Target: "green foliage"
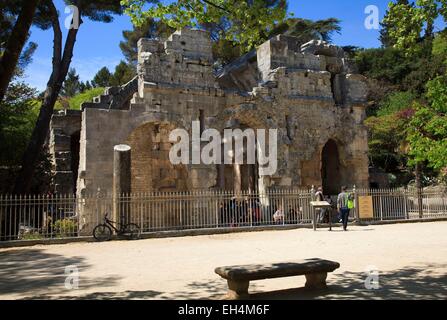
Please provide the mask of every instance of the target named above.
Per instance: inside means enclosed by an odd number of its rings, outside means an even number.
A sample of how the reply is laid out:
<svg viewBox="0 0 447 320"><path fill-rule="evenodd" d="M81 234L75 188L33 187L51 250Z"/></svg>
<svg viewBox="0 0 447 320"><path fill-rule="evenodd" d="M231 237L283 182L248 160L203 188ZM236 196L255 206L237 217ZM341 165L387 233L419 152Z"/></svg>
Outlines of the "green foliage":
<svg viewBox="0 0 447 320"><path fill-rule="evenodd" d="M383 46L386 47L390 47L394 45L393 40L394 39L391 39L389 35L389 31L393 28L393 24L392 24L386 19L385 19L380 23L381 25L380 36L380 40ZM405 6L410 6L410 4L408 0L397 0L397 4ZM384 17L386 18L390 16L390 12L388 9ZM412 7L415 4L411 4Z"/></svg>
<svg viewBox="0 0 447 320"><path fill-rule="evenodd" d="M285 0L252 0L248 1L232 0L179 0L166 4L160 3L147 9L149 10L144 9L145 0L122 0L121 2L126 8L125 12L131 17L134 24L141 25L147 18L157 18L173 28L178 29L188 26L199 27L206 25L219 25L225 27L218 32L220 38L239 44L242 52L246 52L263 42L277 25L285 21L287 17L287 4Z"/></svg>
<svg viewBox="0 0 447 320"><path fill-rule="evenodd" d="M112 75L108 68L106 67L101 68L94 77L92 81L93 88L94 87L107 87L111 86L111 81Z"/></svg>
<svg viewBox="0 0 447 320"><path fill-rule="evenodd" d="M428 167L438 171L447 167L447 77L446 73L447 51L447 44L445 30L434 35L434 21L441 16L447 22L447 0L418 0L415 5L404 4L400 3L390 4L390 9L384 21L387 25L387 33L394 47L400 49L411 62L411 72L406 75L402 82L403 86L409 88L420 98L420 102L415 104L416 110L408 124L407 135L406 139L409 143L410 164L423 163ZM399 99L407 101L410 97L396 95L392 104L399 105ZM389 110L393 108L388 105Z"/></svg>
<svg viewBox="0 0 447 320"><path fill-rule="evenodd" d="M82 103L86 102L90 102L94 99L93 98L103 94L105 88L99 87L98 88L94 88L78 94L68 100L69 106L69 108L75 110L79 110Z"/></svg>
<svg viewBox="0 0 447 320"><path fill-rule="evenodd" d="M33 233L28 233L24 234L21 238L21 240L41 240L45 238L43 235L35 232Z"/></svg>
<svg viewBox="0 0 447 320"><path fill-rule="evenodd" d="M331 43L333 33L340 33L341 29L340 25L341 21L335 18L331 18L327 19L314 21L306 19L298 18L290 18L283 23L277 26L271 34L284 34L296 37L298 38L300 43L303 44L312 40L323 40Z"/></svg>
<svg viewBox="0 0 447 320"><path fill-rule="evenodd" d="M136 71L133 65L129 64L124 61L122 61L116 66L115 71L110 80L110 85L113 86L120 86L125 84L131 80L136 76Z"/></svg>
<svg viewBox="0 0 447 320"><path fill-rule="evenodd" d="M61 92L61 95L67 97L72 97L77 94L81 91L81 84L79 75L77 74L75 69L71 68L68 73L63 85Z"/></svg>
<svg viewBox="0 0 447 320"><path fill-rule="evenodd" d="M120 41L120 48L128 63L133 65L137 65L138 56L138 48L137 43L141 38L160 39L164 39L171 35L175 30L171 28L162 22L151 18L146 20L139 26L134 26L132 30L127 30L123 31L123 35L124 41Z"/></svg>
<svg viewBox="0 0 447 320"><path fill-rule="evenodd" d="M412 106L413 102L416 98L415 94L407 91L403 92L397 91L388 95L380 104L380 108L377 113L377 116L381 116L394 115L400 111L410 109Z"/></svg>
<svg viewBox="0 0 447 320"><path fill-rule="evenodd" d="M104 67L98 71L94 78L93 77L92 83L93 87L102 87L121 86L125 84L131 80L136 76L136 69L134 65L130 63L127 63L123 60L116 66L113 74L109 71L107 67Z"/></svg>
<svg viewBox="0 0 447 320"><path fill-rule="evenodd" d="M439 55L432 55L432 48L431 41L427 40L418 44L418 49L411 58L407 57L403 51L399 49L391 47L387 48L360 50L356 52L354 59L360 72L369 78L380 81L386 85L390 85L394 86L397 91L411 91L418 95L424 95L426 83L437 76L444 73L446 67L445 60L445 56Z"/></svg>
<svg viewBox="0 0 447 320"><path fill-rule="evenodd" d="M445 75L436 78L427 84L427 97L429 100L429 104L419 104L416 112L410 124L409 136L409 140L411 148L410 153L412 157L412 163L421 162L426 162L429 167L436 169L442 169L447 168L447 76Z"/></svg>
<svg viewBox="0 0 447 320"><path fill-rule="evenodd" d="M410 73L412 69L410 60L406 58L400 50L392 48L386 48L384 49L370 49L358 51L354 59L360 73L370 78L394 84L402 84L406 76Z"/></svg>
<svg viewBox="0 0 447 320"><path fill-rule="evenodd" d="M4 100L0 104L0 165L8 170L7 176L0 180L0 192L9 193L24 152L29 141L39 113L40 103L36 97L36 91L25 84L20 82L14 82L9 87ZM50 173L51 164L48 153L43 152L39 157L32 183L32 190L38 192L44 192L50 181Z"/></svg>
<svg viewBox="0 0 447 320"><path fill-rule="evenodd" d="M433 56L438 57L445 63L443 64L447 64L447 33L438 33L433 40L432 48L432 52Z"/></svg>
<svg viewBox="0 0 447 320"><path fill-rule="evenodd" d="M409 121L408 118L399 113L393 113L380 116L369 117L365 122L365 124L369 131L369 156L371 164L375 166L383 169L387 172L393 172L393 173L405 170L407 161L406 152L406 133L405 131Z"/></svg>
<svg viewBox="0 0 447 320"><path fill-rule="evenodd" d="M389 5L389 9L383 20L383 25L386 29L385 30L387 44L402 50L406 56L411 56L421 48L417 44L423 39L431 39L434 34L434 25L435 21L438 17L442 17L446 23L447 19L447 0L417 0L416 5L410 4L406 1L399 1L395 3L391 2Z"/></svg>
<svg viewBox="0 0 447 320"><path fill-rule="evenodd" d="M36 91L23 83L14 83L10 85L5 98L0 104L0 141L2 141L0 145L0 165L7 166L15 165L20 162L22 155L31 136L34 124L37 119L39 107L35 99Z"/></svg>
<svg viewBox="0 0 447 320"><path fill-rule="evenodd" d="M74 236L77 234L78 230L78 225L76 221L69 219L63 219L59 220L56 220L53 225L54 231L58 237L67 237Z"/></svg>

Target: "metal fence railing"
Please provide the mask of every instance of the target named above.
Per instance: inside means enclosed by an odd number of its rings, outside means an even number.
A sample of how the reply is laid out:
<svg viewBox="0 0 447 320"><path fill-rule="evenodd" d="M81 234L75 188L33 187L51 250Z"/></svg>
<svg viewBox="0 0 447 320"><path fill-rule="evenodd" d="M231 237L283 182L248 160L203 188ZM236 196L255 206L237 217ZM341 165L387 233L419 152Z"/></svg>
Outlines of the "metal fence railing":
<svg viewBox="0 0 447 320"><path fill-rule="evenodd" d="M360 189L355 192L357 201L362 197L368 196L372 198L373 216L368 218L362 218L360 212L360 208L357 209L361 220L370 221L410 220L417 219L426 219L447 218L447 194L442 191L433 191L399 188L394 189Z"/></svg>
<svg viewBox="0 0 447 320"><path fill-rule="evenodd" d="M273 190L265 193L257 193L249 191L237 193L226 191L157 192L140 194L124 194L117 198L99 193L95 195L78 198L72 195L66 196L18 196L0 195L0 240L33 240L70 238L91 236L93 228L102 221L107 212L117 223L138 223L143 233L162 231L203 229L252 227L264 225L286 225L312 223L311 195L310 191L298 190Z"/></svg>
<svg viewBox="0 0 447 320"><path fill-rule="evenodd" d="M47 238L66 238L78 236L78 233L77 200L73 195L61 196L41 196L37 195L29 196L18 196L0 195L0 240L35 240Z"/></svg>
<svg viewBox="0 0 447 320"><path fill-rule="evenodd" d="M286 226L312 223L313 211L311 204L313 190L291 190L271 190L261 193L249 191L237 193L226 191L159 192L140 194L128 194L114 197L98 193L90 196L76 197L72 195L42 196L20 196L0 195L0 241L11 241L74 238L91 236L93 228L102 221L106 213L119 222L131 222L139 225L143 233L165 231L252 227L263 226ZM427 218L447 218L447 198L444 192L410 190L406 189L354 189L356 207L351 213L351 219L359 221L384 221L422 219ZM359 203L365 197L369 198L372 215L365 218ZM338 222L334 200L332 222Z"/></svg>

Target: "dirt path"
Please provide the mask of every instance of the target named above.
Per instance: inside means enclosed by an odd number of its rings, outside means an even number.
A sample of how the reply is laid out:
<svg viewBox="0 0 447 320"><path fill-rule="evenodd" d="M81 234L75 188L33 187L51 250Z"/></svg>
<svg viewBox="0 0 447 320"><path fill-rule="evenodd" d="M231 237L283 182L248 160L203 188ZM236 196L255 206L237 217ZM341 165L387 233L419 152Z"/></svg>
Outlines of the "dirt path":
<svg viewBox="0 0 447 320"><path fill-rule="evenodd" d="M214 268L223 265L272 262L282 262L315 257L339 261L342 267L328 277L329 290L312 293L297 288L304 286L304 276L252 282L249 289L258 298L307 299L311 298L356 299L447 298L447 222L436 222L362 227L351 227L349 232L320 230L316 232L306 229L164 239L153 239L134 241L119 241L104 243L75 243L64 245L38 246L14 249L0 249L0 299L33 298L76 298L99 299L119 298L142 299L161 299L220 298L226 293L226 282L213 273ZM379 269L380 290L368 290L364 288L365 271L370 265ZM67 290L64 286L66 266L76 266L79 271L79 290Z"/></svg>

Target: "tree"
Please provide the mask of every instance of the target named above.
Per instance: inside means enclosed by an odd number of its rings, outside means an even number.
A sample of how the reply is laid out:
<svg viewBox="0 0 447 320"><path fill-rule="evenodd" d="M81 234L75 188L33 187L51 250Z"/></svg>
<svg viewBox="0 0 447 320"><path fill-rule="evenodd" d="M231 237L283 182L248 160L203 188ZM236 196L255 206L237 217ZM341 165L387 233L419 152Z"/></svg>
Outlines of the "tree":
<svg viewBox="0 0 447 320"><path fill-rule="evenodd" d="M380 24L381 26L380 34L380 38L379 38L381 42L383 47L388 48L388 47L392 47L394 44L391 38L390 39L389 31L395 26L386 19L386 18L390 16L390 10L388 9L385 14L385 18ZM396 3L405 7L414 7L414 3L410 4L408 0L398 0Z"/></svg>
<svg viewBox="0 0 447 320"><path fill-rule="evenodd" d="M90 81L86 81L84 84L84 82L80 82L80 93L84 93L84 92L92 89L92 85L91 85Z"/></svg>
<svg viewBox="0 0 447 320"><path fill-rule="evenodd" d="M29 31L33 21L34 14L40 1L38 0L29 0L24 2L23 2L20 13L14 26L11 31L0 60L0 101L3 101L8 86L12 79L23 48L27 40Z"/></svg>
<svg viewBox="0 0 447 320"><path fill-rule="evenodd" d="M80 93L82 84L81 84L79 76L74 68L71 68L68 73L63 85L61 92L61 95L65 97L72 97L78 93Z"/></svg>
<svg viewBox="0 0 447 320"><path fill-rule="evenodd" d="M247 52L267 39L272 30L279 24L284 22L287 17L287 1L281 0L180 0L167 4L159 4L147 10L144 7L144 1L138 0L123 0L122 2L126 7L126 13L130 15L135 25L140 25L148 18L158 18L172 28L179 29L186 26L200 27L207 26L218 26L218 28L214 29L219 38L228 40L241 46L241 53Z"/></svg>
<svg viewBox="0 0 447 320"><path fill-rule="evenodd" d="M14 188L14 193L21 194L28 192L33 176L38 158L43 149L44 144L48 133L51 117L53 113L54 107L69 69L73 55L73 51L77 37L79 28L82 24L82 17L86 17L94 21L109 22L113 20L113 14L122 14L122 8L119 0L102 0L93 2L81 0L64 0L68 4L76 6L79 11L79 22L74 15L73 23L68 32L65 43L64 48L62 48L62 33L59 21L59 16L54 4L51 0L43 0L46 7L53 31L53 57L52 72L46 88L39 114L33 133L22 159L22 166L20 171L17 176Z"/></svg>
<svg viewBox="0 0 447 320"><path fill-rule="evenodd" d="M442 75L427 83L427 97L430 103L417 105L417 110L410 124L409 135L409 140L411 148L410 153L413 158L412 163L421 163L426 162L428 166L438 170L447 168L447 75Z"/></svg>
<svg viewBox="0 0 447 320"><path fill-rule="evenodd" d="M415 5L409 4L405 1L399 1L396 3L390 3L388 12L384 18L383 24L386 28L383 32L386 44L402 50L408 55L412 55L417 49L421 49L416 45L423 40L431 40L434 35L434 24L436 19L442 17L447 23L447 0L417 0Z"/></svg>
<svg viewBox="0 0 447 320"><path fill-rule="evenodd" d="M365 122L366 127L368 128L369 136L368 142L370 163L375 167L383 169L385 172L397 174L405 170L407 165L406 138L405 130L408 125L409 120L408 115L411 115L411 108L404 111L369 117Z"/></svg>
<svg viewBox="0 0 447 320"><path fill-rule="evenodd" d="M407 126L405 139L409 144L408 154L409 158L409 164L415 168L416 179L418 190L422 185L422 178L423 170L432 169L434 174L446 168L447 133L445 112L446 94L445 89L446 83L446 55L444 34L445 30L435 33L435 20L442 17L445 23L447 19L447 0L419 0L414 4L410 4L406 1L400 1L391 4L384 20L385 28L382 32L384 45L389 45L402 54L407 61L407 69L403 73L402 81L399 86L411 91L415 98L413 105L414 112Z"/></svg>
<svg viewBox="0 0 447 320"><path fill-rule="evenodd" d="M112 74L111 73L107 67L104 67L98 71L94 77L92 81L92 86L95 87L110 87L111 85Z"/></svg>
<svg viewBox="0 0 447 320"><path fill-rule="evenodd" d="M111 79L111 85L114 86L121 86L125 84L134 78L136 74L136 72L134 68L131 64L126 63L125 61L121 61L116 67Z"/></svg>
<svg viewBox="0 0 447 320"><path fill-rule="evenodd" d="M123 35L124 41L120 41L120 47L122 52L126 59L127 63L131 64L136 66L138 58L138 48L137 44L140 38L161 39L166 38L172 34L175 30L167 25L160 21L157 21L151 18L147 18L140 26L133 26L133 30L127 30L123 31Z"/></svg>
<svg viewBox="0 0 447 320"><path fill-rule="evenodd" d="M327 42L331 42L333 33L340 33L341 29L340 25L341 21L335 18L331 18L327 19L314 21L306 19L296 18L291 18L284 23L277 26L273 32L273 34L284 34L294 36L298 38L302 44L303 44L312 40L322 40Z"/></svg>

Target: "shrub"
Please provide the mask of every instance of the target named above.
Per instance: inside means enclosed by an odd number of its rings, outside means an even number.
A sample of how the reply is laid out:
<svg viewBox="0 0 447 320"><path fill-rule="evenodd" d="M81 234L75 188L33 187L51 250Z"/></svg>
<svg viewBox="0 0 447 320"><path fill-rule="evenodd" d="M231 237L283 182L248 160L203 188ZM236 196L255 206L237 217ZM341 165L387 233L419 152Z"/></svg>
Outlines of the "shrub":
<svg viewBox="0 0 447 320"><path fill-rule="evenodd" d="M78 226L76 221L69 219L60 219L62 220L57 220L53 225L54 231L56 234L56 236L65 237L75 236L77 234L78 230Z"/></svg>

